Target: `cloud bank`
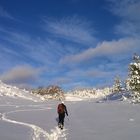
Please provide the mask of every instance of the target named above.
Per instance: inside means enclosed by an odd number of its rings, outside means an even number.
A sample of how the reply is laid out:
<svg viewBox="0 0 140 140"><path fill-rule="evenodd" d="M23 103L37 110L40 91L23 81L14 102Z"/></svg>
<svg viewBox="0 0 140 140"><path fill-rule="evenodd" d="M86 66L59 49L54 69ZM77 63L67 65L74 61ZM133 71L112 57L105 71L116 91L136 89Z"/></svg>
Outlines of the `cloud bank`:
<svg viewBox="0 0 140 140"><path fill-rule="evenodd" d="M36 69L30 66L25 65L27 66L25 66L21 65L23 66L18 66L14 67L10 70L6 72L1 75L0 74L0 79L4 82L10 84L21 85L26 85L36 81L37 80L40 73L40 70L38 69Z"/></svg>
<svg viewBox="0 0 140 140"><path fill-rule="evenodd" d="M98 44L95 48L90 48L86 50L81 53L80 53L73 55L66 56L60 60L60 64L78 63L85 62L87 60L89 60L96 57L101 57L103 56L112 58L112 56L117 56L125 54L130 55L135 52L140 51L140 46L139 48L140 40L136 38L125 38L123 39L116 40L110 41L103 41L103 42Z"/></svg>

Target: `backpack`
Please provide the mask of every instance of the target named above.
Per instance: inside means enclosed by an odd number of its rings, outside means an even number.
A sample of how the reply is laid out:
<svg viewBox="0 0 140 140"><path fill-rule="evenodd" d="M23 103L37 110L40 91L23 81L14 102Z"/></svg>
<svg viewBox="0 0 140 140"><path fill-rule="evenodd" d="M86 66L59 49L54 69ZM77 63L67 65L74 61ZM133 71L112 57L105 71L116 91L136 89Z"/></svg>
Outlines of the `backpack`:
<svg viewBox="0 0 140 140"><path fill-rule="evenodd" d="M63 104L59 104L57 110L58 113L61 114L65 112L65 108Z"/></svg>

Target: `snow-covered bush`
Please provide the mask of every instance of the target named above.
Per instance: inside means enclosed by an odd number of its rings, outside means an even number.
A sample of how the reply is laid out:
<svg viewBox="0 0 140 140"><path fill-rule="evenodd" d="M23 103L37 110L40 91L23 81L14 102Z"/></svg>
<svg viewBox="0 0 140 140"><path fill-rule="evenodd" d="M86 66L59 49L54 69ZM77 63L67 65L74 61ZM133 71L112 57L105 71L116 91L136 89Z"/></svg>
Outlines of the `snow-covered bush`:
<svg viewBox="0 0 140 140"><path fill-rule="evenodd" d="M62 89L58 86L50 85L52 86L44 87L40 87L37 89L35 89L31 92L34 94L39 97L45 99L43 100L48 99L57 99L61 100L64 99L64 93Z"/></svg>

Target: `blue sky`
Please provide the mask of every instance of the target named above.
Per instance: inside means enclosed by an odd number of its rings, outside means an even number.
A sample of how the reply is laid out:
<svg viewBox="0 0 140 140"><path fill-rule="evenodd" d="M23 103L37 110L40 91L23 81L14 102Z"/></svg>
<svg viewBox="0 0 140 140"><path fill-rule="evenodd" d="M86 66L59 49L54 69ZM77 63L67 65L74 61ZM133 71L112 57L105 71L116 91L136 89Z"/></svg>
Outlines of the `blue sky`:
<svg viewBox="0 0 140 140"><path fill-rule="evenodd" d="M58 85L66 90L74 88L87 87L103 87L112 85L115 77L119 75L124 80L128 74L128 66L132 59L132 57L135 52L140 56L140 15L139 17L140 9L140 0L62 0L11 0L1 0L0 3L0 67L0 78L3 82L21 87L33 87L53 85Z"/></svg>

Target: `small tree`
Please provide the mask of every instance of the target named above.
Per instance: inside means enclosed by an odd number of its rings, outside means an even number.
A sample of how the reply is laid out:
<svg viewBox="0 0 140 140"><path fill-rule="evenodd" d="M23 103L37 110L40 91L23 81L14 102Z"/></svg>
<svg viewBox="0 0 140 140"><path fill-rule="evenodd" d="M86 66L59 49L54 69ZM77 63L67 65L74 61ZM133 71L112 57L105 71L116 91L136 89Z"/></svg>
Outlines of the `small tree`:
<svg viewBox="0 0 140 140"><path fill-rule="evenodd" d="M131 95L133 99L134 102L139 102L140 104L140 57L138 55L134 54L133 61L134 62L130 63L129 68L129 73L128 77L129 76L128 80L128 84L131 91L132 91Z"/></svg>
<svg viewBox="0 0 140 140"><path fill-rule="evenodd" d="M129 78L126 79L124 85L125 83L125 89L126 91L130 91L131 87L130 89L129 80Z"/></svg>
<svg viewBox="0 0 140 140"><path fill-rule="evenodd" d="M119 76L116 76L115 81L114 79L113 92L121 92L122 90L122 83Z"/></svg>

